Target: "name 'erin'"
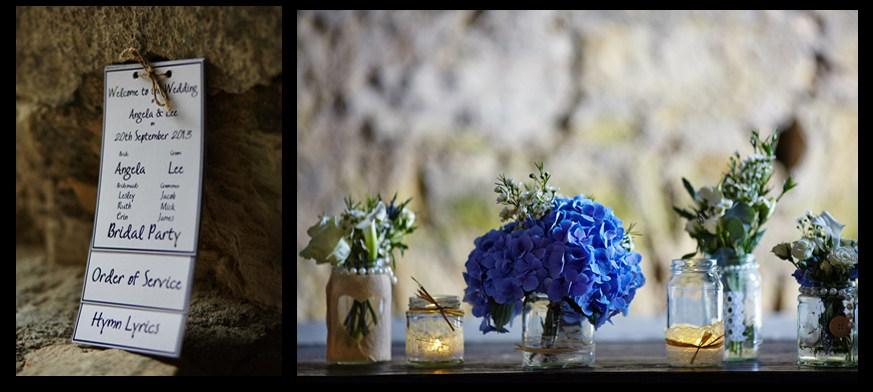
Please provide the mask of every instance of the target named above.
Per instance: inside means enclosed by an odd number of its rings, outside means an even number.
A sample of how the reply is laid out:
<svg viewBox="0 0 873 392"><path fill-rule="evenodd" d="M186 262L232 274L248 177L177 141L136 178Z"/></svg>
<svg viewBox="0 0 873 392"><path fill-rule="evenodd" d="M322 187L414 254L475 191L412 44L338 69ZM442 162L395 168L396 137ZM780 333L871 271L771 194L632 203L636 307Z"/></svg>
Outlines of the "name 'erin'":
<svg viewBox="0 0 873 392"><path fill-rule="evenodd" d="M109 224L108 238L112 239L115 238L133 240L155 239L156 240L168 240L174 242L174 248L176 247L181 233L176 231L172 228L168 230L158 230L156 224L150 224L148 235L144 238L145 225L142 225L138 230L134 230L132 224L130 224L126 227L116 228L116 224L114 222Z"/></svg>

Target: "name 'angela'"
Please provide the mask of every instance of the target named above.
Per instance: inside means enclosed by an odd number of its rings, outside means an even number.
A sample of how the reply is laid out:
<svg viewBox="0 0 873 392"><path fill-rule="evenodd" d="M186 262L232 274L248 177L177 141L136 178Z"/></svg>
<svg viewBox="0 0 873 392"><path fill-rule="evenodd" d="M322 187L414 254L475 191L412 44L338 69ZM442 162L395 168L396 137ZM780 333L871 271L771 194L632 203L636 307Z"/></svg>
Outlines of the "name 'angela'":
<svg viewBox="0 0 873 392"><path fill-rule="evenodd" d="M141 162L137 162L136 166L122 166L120 161L114 173L122 176L123 180L127 181L134 175L146 174L145 167Z"/></svg>

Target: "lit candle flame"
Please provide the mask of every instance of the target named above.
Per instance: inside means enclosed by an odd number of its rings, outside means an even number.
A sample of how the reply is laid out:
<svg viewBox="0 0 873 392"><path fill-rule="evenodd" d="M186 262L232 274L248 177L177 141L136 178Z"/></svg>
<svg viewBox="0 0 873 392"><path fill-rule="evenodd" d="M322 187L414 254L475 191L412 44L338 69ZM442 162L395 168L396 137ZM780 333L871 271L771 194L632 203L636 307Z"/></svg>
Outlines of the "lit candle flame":
<svg viewBox="0 0 873 392"><path fill-rule="evenodd" d="M442 351L446 349L446 345L442 343L439 339L434 339L431 343L430 347L428 348L432 351Z"/></svg>

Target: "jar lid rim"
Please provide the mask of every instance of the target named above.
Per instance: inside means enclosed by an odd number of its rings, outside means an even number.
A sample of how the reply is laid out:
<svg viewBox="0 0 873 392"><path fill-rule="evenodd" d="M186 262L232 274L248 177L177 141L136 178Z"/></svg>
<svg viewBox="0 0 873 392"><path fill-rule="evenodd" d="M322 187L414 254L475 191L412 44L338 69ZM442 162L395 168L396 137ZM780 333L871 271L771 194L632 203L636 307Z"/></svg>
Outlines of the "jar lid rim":
<svg viewBox="0 0 873 392"><path fill-rule="evenodd" d="M718 266L717 260L712 258L692 258L690 259L674 259L672 262L672 268L677 269L685 268L692 269L712 269Z"/></svg>
<svg viewBox="0 0 873 392"><path fill-rule="evenodd" d="M455 295L450 295L440 294L438 295L432 295L432 298L438 302L440 306L445 307L453 307L455 308L460 306L460 301L459 296ZM434 304L424 299L417 296L409 297L409 306L412 308L436 308Z"/></svg>

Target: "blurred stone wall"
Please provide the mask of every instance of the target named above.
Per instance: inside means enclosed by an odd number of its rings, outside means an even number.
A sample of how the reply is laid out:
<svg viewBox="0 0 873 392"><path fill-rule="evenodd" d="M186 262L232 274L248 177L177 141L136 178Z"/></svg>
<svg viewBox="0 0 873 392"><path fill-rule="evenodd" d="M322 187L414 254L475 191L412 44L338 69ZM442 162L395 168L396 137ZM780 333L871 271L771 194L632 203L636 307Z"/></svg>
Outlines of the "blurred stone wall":
<svg viewBox="0 0 873 392"><path fill-rule="evenodd" d="M643 234L636 242L647 283L631 304L631 313L654 314L665 311L664 285L669 276L669 261L695 249L672 205L689 206L692 201L681 185L684 176L697 188L717 183L735 149L750 155L749 136L755 127L768 137L777 127L784 131L772 183L777 190L790 172L800 184L782 199L755 254L761 264L765 311L795 311L797 290L790 264L769 254L774 244L799 238L793 219L808 210L818 213L825 208L847 226L844 237L858 237L858 12L503 12L481 11L435 12L297 12L297 254L308 242L306 231L321 213L336 215L344 208L343 196L362 198L366 190L404 200L410 196L420 229L409 238L410 250L397 263L398 284L394 288L394 314L404 311L415 286L409 276L415 276L430 292L464 294L463 267L475 238L500 225L493 187L499 173L522 180L535 170L533 161L544 161L561 193L593 195ZM297 321L325 318L325 287L330 269L297 256Z"/></svg>
<svg viewBox="0 0 873 392"><path fill-rule="evenodd" d="M16 260L17 372L22 370L28 356L44 363L47 353L57 365L101 362L85 357L86 349L57 348L53 345L69 345L79 301L94 219L102 134L104 66L122 63L118 56L128 47L137 48L149 62L205 57L206 125L204 179L199 247L186 338L183 344L183 362L174 362L168 374L239 374L281 373L282 249L282 7L16 7ZM130 374L119 368L30 368L27 374Z"/></svg>

